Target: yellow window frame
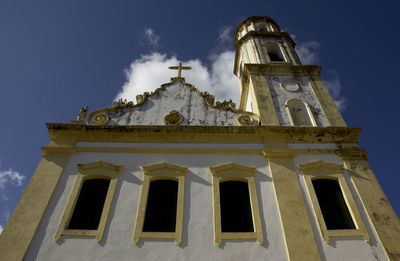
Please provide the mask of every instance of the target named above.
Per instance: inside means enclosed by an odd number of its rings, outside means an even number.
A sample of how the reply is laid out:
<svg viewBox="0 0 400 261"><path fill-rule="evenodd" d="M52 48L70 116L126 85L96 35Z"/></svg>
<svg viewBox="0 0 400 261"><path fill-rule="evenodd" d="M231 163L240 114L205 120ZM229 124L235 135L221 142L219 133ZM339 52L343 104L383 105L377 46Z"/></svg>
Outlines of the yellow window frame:
<svg viewBox="0 0 400 261"><path fill-rule="evenodd" d="M96 242L100 242L103 236L106 223L107 223L108 216L111 206L119 176L124 167L111 164L100 160L100 161L84 164L78 164L78 173L69 197L54 238L56 242L63 236L75 236L96 237ZM84 181L96 178L109 179L110 181L99 224L98 229L96 230L68 229L67 228L72 216Z"/></svg>
<svg viewBox="0 0 400 261"><path fill-rule="evenodd" d="M264 241L257 194L254 176L256 172L256 168L246 166L232 162L214 167L209 167L212 177L213 194L214 230L215 243L218 247L222 240L233 240L256 239L259 244L262 245ZM221 219L220 196L219 183L225 181L229 180L246 181L248 185L252 216L253 220L254 232L222 232L221 227Z"/></svg>
<svg viewBox="0 0 400 261"><path fill-rule="evenodd" d="M142 238L147 239L175 239L176 245L180 245L182 241L183 215L184 203L184 196L185 178L188 168L175 165L164 162L156 164L142 167L143 173L143 179L139 202L137 213L133 238L133 241L136 245ZM178 189L177 208L175 232L143 232L144 218L145 220L147 202L150 184L151 180L170 179L178 181Z"/></svg>
<svg viewBox="0 0 400 261"><path fill-rule="evenodd" d="M312 206L319 225L321 235L325 242L329 243L331 237L362 237L366 242L370 242L370 237L366 229L358 210L353 197L346 181L343 175L343 165L321 161L313 162L297 166L300 171L303 175L309 195L311 199ZM354 223L356 229L350 229L328 230L312 183L314 179L330 179L338 181L344 199Z"/></svg>

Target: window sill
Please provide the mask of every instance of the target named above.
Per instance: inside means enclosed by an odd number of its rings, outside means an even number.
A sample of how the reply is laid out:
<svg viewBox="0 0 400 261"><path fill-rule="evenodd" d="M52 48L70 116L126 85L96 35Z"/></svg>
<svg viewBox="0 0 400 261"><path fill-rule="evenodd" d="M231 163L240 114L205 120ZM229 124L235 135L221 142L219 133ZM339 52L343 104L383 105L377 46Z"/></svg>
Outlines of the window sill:
<svg viewBox="0 0 400 261"><path fill-rule="evenodd" d="M175 239L176 245L180 245L181 242L180 237L177 232L142 232L133 238L134 243L137 244L140 240L141 239Z"/></svg>
<svg viewBox="0 0 400 261"><path fill-rule="evenodd" d="M324 237L326 242L329 243L331 237L362 237L368 244L370 241L370 239L367 232L360 229L341 229L339 230L326 230L326 237Z"/></svg>

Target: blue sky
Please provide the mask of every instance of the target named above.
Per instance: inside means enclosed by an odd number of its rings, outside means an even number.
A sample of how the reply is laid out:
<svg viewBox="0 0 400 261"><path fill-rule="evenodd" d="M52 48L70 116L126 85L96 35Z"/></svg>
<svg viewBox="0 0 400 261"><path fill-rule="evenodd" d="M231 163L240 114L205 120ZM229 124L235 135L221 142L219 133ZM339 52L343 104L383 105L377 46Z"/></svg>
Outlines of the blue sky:
<svg viewBox="0 0 400 261"><path fill-rule="evenodd" d="M400 93L398 77L400 56L398 46L399 38L397 21L399 5L396 1L294 1L172 1L92 0L82 1L38 0L32 1L0 0L0 106L2 117L0 145L0 229L4 226L36 167L41 157L40 147L49 143L45 122L65 123L75 119L81 105L88 105L91 111L111 106L113 101L122 94L133 100L136 94L157 88L160 83L166 82L176 74L166 68L180 60L193 67L192 71L183 73L187 82L192 83L201 90L208 90L220 99L231 98L237 99L239 86L232 76L233 29L245 18L256 15L269 16L276 20L283 30L293 35L304 62L323 65L322 75L335 98L341 107L344 118L349 126L364 127L360 139L360 146L369 152L369 162L396 212L400 215L400 194L398 188L400 177L398 167L400 141L397 137L400 124L398 102Z"/></svg>

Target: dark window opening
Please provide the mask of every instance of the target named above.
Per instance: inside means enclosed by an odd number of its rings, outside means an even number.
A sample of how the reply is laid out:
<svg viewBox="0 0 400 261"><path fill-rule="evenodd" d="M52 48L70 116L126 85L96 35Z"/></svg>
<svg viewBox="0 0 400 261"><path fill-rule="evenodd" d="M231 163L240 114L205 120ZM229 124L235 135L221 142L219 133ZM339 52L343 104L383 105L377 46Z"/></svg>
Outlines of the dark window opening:
<svg viewBox="0 0 400 261"><path fill-rule="evenodd" d="M325 179L315 179L317 180L312 180L312 182L322 213L324 219L328 230L345 229L355 229L355 226L349 211L346 203L343 197L339 183L335 180Z"/></svg>
<svg viewBox="0 0 400 261"><path fill-rule="evenodd" d="M84 181L82 185L74 211L68 226L68 229L78 229L93 230L97 230L101 217L110 181L106 179L90 179Z"/></svg>
<svg viewBox="0 0 400 261"><path fill-rule="evenodd" d="M176 222L177 203L178 187L178 182L171 180L156 180L150 182L144 223L143 228L143 232L175 232Z"/></svg>
<svg viewBox="0 0 400 261"><path fill-rule="evenodd" d="M276 62L282 62L284 61L283 58L282 58L277 54L273 52L268 52L269 57L271 61Z"/></svg>
<svg viewBox="0 0 400 261"><path fill-rule="evenodd" d="M220 190L220 197L221 219L221 228L222 232L254 232L251 207L249 194L248 183L239 181L226 181L224 182L220 182L219 186Z"/></svg>

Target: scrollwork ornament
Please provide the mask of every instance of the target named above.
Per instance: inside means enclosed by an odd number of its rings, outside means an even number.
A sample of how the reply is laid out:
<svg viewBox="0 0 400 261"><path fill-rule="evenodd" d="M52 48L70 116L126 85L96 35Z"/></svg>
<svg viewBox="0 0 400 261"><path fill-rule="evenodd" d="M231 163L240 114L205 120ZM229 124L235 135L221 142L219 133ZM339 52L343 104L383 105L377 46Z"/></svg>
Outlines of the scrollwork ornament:
<svg viewBox="0 0 400 261"><path fill-rule="evenodd" d="M250 126L254 125L255 121L254 120L251 116L247 115L243 115L239 116L237 120L239 124L239 125L244 126Z"/></svg>
<svg viewBox="0 0 400 261"><path fill-rule="evenodd" d="M93 123L97 125L104 125L108 123L109 122L109 118L107 114L103 113L98 113L100 114L95 115L92 120Z"/></svg>
<svg viewBox="0 0 400 261"><path fill-rule="evenodd" d="M181 124L183 120L183 116L178 112L174 110L172 111L164 117L164 121L166 125L179 125Z"/></svg>

